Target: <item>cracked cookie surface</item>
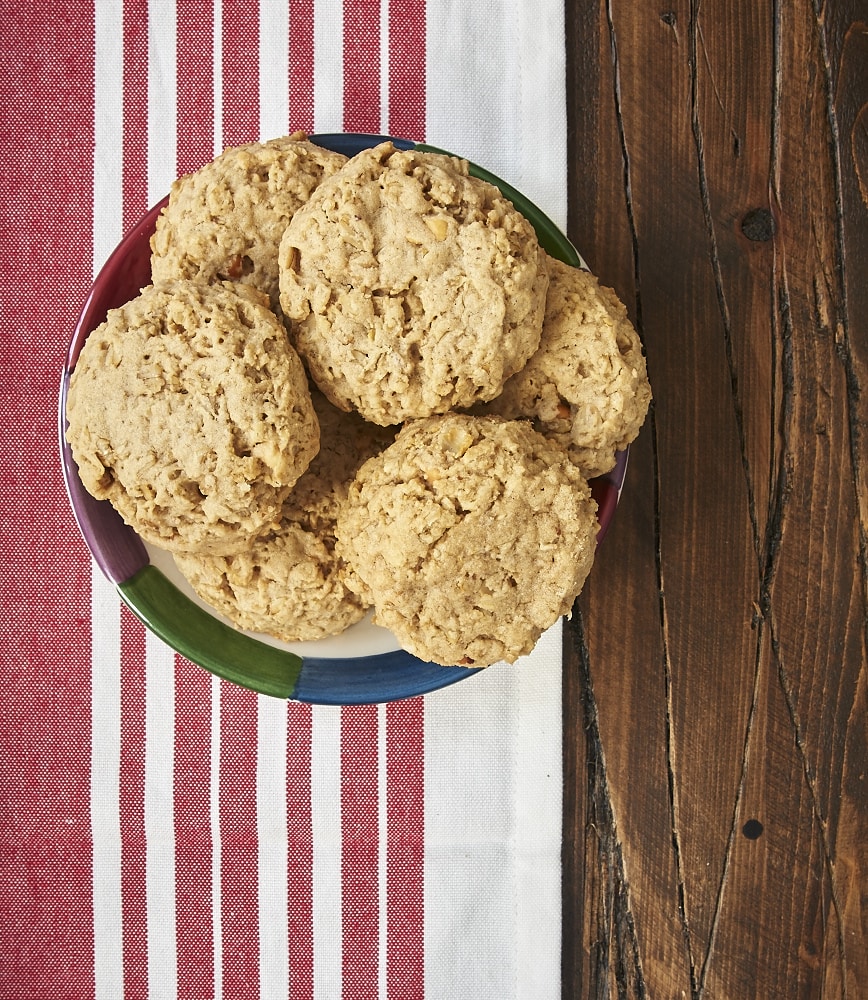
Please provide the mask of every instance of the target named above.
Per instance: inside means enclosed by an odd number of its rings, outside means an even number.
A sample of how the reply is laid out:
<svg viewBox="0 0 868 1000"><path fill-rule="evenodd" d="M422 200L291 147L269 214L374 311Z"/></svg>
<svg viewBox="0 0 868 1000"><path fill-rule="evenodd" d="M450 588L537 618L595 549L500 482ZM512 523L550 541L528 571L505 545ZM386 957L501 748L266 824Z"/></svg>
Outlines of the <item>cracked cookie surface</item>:
<svg viewBox="0 0 868 1000"><path fill-rule="evenodd" d="M609 471L615 464L615 454L636 439L650 405L651 393L640 341L623 304L612 290L601 285L594 275L552 258L549 262L550 281L540 345L523 369L507 381L501 394L484 408L486 412L531 420L537 429L565 447L574 463L590 478Z"/></svg>
<svg viewBox="0 0 868 1000"><path fill-rule="evenodd" d="M284 499L319 450L319 429L302 363L262 293L242 285L174 281L146 287L136 298L109 313L106 320L88 336L71 377L67 402L68 438L84 487L98 499L108 499L143 539L168 550L226 553L240 550L280 514Z"/></svg>
<svg viewBox="0 0 868 1000"><path fill-rule="evenodd" d="M279 306L277 252L281 237L292 216L304 204L321 181L338 170L348 158L309 142L302 132L290 136L232 147L193 173L178 178L172 186L168 204L158 218L151 242L153 281L177 278L198 278L205 281L230 280L253 285L268 294L273 309Z"/></svg>
<svg viewBox="0 0 868 1000"><path fill-rule="evenodd" d="M371 593L376 622L390 628L404 647L421 658L446 665L485 665L529 653L541 633L570 609L591 567L596 549L597 510L586 481L560 447L533 430L527 422L451 414L407 422L392 445L364 464L356 475L337 525L338 549Z"/></svg>
<svg viewBox="0 0 868 1000"><path fill-rule="evenodd" d="M253 541L243 552L227 556L175 555L175 563L196 591L206 602L230 619L237 627L270 635L287 642L308 641L339 633L363 617L368 605L359 595L360 586L348 586L351 570L335 551L335 523L355 472L361 463L384 448L394 435L362 420L357 415L340 412L314 391L312 397L320 425L321 449L284 503L279 525Z"/></svg>
<svg viewBox="0 0 868 1000"><path fill-rule="evenodd" d="M342 169L322 183L293 218L284 235L279 252L281 307L292 323L294 341L319 387L338 407L358 410L368 421L390 425L491 399L538 347L548 280L545 258L531 225L495 186L469 175L466 162L450 156L413 150L403 151L385 143L353 156Z"/></svg>

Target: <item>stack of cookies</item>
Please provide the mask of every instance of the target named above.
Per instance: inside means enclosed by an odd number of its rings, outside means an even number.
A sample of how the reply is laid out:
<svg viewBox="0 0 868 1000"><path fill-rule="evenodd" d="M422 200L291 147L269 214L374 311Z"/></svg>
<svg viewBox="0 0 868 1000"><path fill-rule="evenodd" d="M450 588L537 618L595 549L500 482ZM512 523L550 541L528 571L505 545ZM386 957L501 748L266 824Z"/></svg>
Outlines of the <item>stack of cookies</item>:
<svg viewBox="0 0 868 1000"><path fill-rule="evenodd" d="M623 304L588 273L547 256L531 225L503 194L454 157L382 143L348 158L317 146L301 134L234 148L174 184L152 240L152 283L89 335L69 384L67 436L84 485L96 498L107 499L146 541L169 550L198 595L237 626L292 642L338 634L373 608L373 621L390 628L405 649L433 663L483 666L529 653L541 633L570 609L592 565L598 521L588 479L612 469L616 453L637 436L651 400L644 358Z"/></svg>

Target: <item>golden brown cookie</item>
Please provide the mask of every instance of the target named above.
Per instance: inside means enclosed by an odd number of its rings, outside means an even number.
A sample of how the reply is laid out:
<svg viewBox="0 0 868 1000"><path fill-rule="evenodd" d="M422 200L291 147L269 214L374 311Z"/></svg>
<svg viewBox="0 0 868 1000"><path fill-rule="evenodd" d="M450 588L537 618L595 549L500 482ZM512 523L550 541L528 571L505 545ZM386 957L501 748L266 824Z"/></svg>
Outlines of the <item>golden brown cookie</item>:
<svg viewBox="0 0 868 1000"><path fill-rule="evenodd" d="M571 458L589 479L610 470L615 465L615 454L636 439L650 404L651 392L639 338L628 318L626 308L611 289L602 286L593 275L552 258L549 262L550 281L540 346L523 369L508 380L500 396L485 407L485 411L513 418L530 418L537 429L567 448Z"/></svg>
<svg viewBox="0 0 868 1000"><path fill-rule="evenodd" d="M460 664L482 666L528 653L542 632L569 611L593 563L598 526L595 505L585 480L560 447L533 430L527 422L453 414L407 422L392 445L360 468L337 524L338 549L371 592L375 608L374 621L391 629L405 648L421 658L447 665Z"/></svg>
<svg viewBox="0 0 868 1000"><path fill-rule="evenodd" d="M171 189L168 204L159 217L151 242L153 281L177 278L199 278L205 281L230 280L253 285L268 294L273 308L278 309L277 249L288 222L325 176L332 174L346 161L346 157L308 142L303 132L289 136L230 148L197 171L176 180Z"/></svg>
<svg viewBox="0 0 868 1000"><path fill-rule="evenodd" d="M135 299L115 310L88 336L71 377L66 411L69 423L67 435L84 487L96 498L110 500L125 520L148 542L173 551L236 553L279 516L286 496L319 450L319 432L303 366L263 293L242 285L174 281L146 287Z"/></svg>
<svg viewBox="0 0 868 1000"><path fill-rule="evenodd" d="M357 468L367 458L379 452L394 436L332 406L317 392L312 394L321 429L321 450L285 501L280 524L251 543L243 552L225 556L175 555L177 566L203 600L230 619L236 626L291 642L315 640L338 633L362 618L368 606L358 595L361 585L348 586L349 568L335 552L335 521Z"/></svg>
<svg viewBox="0 0 868 1000"><path fill-rule="evenodd" d="M339 408L356 409L371 422L388 425L491 399L538 347L548 280L543 254L531 225L493 185L469 175L466 162L449 156L413 150L403 151L387 142L358 154L321 185L295 214L282 240L279 256L281 306L292 323L294 342L320 388Z"/></svg>

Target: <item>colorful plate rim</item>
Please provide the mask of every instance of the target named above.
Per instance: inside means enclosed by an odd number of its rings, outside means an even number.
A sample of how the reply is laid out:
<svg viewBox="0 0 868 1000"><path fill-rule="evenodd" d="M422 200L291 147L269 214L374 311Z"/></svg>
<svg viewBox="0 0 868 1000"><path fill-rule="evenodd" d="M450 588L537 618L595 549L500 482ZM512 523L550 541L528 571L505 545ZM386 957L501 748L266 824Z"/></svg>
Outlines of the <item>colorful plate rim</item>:
<svg viewBox="0 0 868 1000"><path fill-rule="evenodd" d="M97 501L84 489L66 438L66 401L71 373L88 334L105 319L108 309L121 305L130 295L119 297L115 289L148 284L150 273L149 239L167 197L158 202L124 237L99 272L86 299L70 343L61 378L58 421L63 476L75 520L98 568L115 586L123 602L155 634L180 654L218 677L262 694L311 704L354 705L382 703L429 693L480 674L480 669L442 666L424 661L403 650L356 657L305 657L271 646L229 626L200 607L174 586L150 561L144 544L107 501ZM470 172L496 185L532 223L542 246L549 254L575 266L584 266L578 252L558 226L527 197L489 171L469 161ZM322 133L309 136L312 142L349 156L387 140L400 148L454 154L440 148L396 137L363 133ZM590 483L599 508L598 545L609 528L623 488L629 449L619 452L614 470Z"/></svg>

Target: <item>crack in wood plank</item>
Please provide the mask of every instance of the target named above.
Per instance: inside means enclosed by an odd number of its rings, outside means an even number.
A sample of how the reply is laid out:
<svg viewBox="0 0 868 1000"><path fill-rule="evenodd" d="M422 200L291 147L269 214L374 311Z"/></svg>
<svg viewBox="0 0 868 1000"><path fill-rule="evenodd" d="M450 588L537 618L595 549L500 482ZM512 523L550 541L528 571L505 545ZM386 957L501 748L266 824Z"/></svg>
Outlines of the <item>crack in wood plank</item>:
<svg viewBox="0 0 868 1000"><path fill-rule="evenodd" d="M709 71L708 56L699 21L701 0L691 0L688 28L688 63L690 74L690 104L691 126L696 156L699 193L709 246L709 256L720 317L735 421L747 497L747 505L759 575L762 575L762 558L754 481L746 440L745 421L734 349L731 317L723 279L705 162L703 131L700 115L698 57L698 42L701 38L705 61ZM751 738L759 697L763 651L762 602L760 597L759 605L760 611L755 620L756 637L752 696L745 724L739 773L725 846L722 867L708 937L698 974L692 948L690 954L692 1000L701 1000L706 988L722 913L739 816L749 766ZM670 759L671 798L676 802L674 770ZM682 911L687 922L687 893L685 885ZM712 86L719 103L720 99L712 77ZM677 814L673 811L673 829L676 829ZM679 887L684 882L679 870ZM667 692L667 712L670 699ZM667 733L672 728L667 721Z"/></svg>
<svg viewBox="0 0 868 1000"><path fill-rule="evenodd" d="M839 282L838 292L840 305L836 317L836 351L845 376L850 451L859 529L859 560L864 605L866 609L865 624L866 644L868 644L868 497L864 493L862 427L857 415L861 394L850 344L844 193L841 154L841 142L832 69L825 24L825 17L818 0L812 0L826 90L826 115L830 136L830 153L835 191L835 229L837 258L835 271ZM857 159L854 155L854 172L863 200L865 196ZM864 106L853 123L854 134L865 111ZM868 35L868 27L862 22L857 22L858 28ZM851 147L855 138L851 133Z"/></svg>
<svg viewBox="0 0 868 1000"><path fill-rule="evenodd" d="M641 338L642 334L641 275L639 256L639 242L633 202L630 159L622 110L619 54L615 27L612 0L606 0L606 15L610 46L610 55L613 69L612 78L615 116L622 160L625 202L631 241L634 278L635 326Z"/></svg>
<svg viewBox="0 0 868 1000"><path fill-rule="evenodd" d="M583 672L582 698L588 746L589 777L588 802L593 811L591 823L597 834L598 856L607 875L607 892L602 902L605 915L610 899L612 904L611 921L619 954L614 966L616 987L619 997L626 996L630 980L638 997L645 998L647 993L639 942L631 906L622 847L617 835L598 722L590 668L590 657L584 637L581 614L577 604L570 630ZM643 334L640 255L638 234L632 195L631 164L621 101L620 66L612 0L606 0L606 18L612 67L614 110L622 161L625 204L631 243L634 286L634 324L641 341ZM599 947L595 948L594 977L597 997L609 999L608 976L611 958L608 952L609 933L598 935ZM647 419L656 454L656 426L653 401ZM689 949L689 938L683 906L683 893L679 891L681 918ZM659 502L655 502L655 516L659 524ZM676 839L676 867L681 871ZM632 964L628 970L625 956L629 952Z"/></svg>
<svg viewBox="0 0 868 1000"><path fill-rule="evenodd" d="M680 828L676 774L674 759L672 687L672 673L669 646L668 621L663 570L660 516L660 483L658 445L655 420L651 427L653 466L655 566L657 578L666 710L665 723L665 753L667 773L667 790L671 829L671 838L676 874L676 885L681 926L687 954L692 998L696 996L698 987L693 945L687 912L686 889L679 832Z"/></svg>
<svg viewBox="0 0 868 1000"><path fill-rule="evenodd" d="M702 48L703 59L717 104L724 116L726 116L726 108L721 97L714 75L701 25L697 19L696 32ZM733 148L737 156L741 143L741 139L730 125L729 130L732 141Z"/></svg>
<svg viewBox="0 0 868 1000"><path fill-rule="evenodd" d="M846 958L843 917L828 832L828 823L822 812L814 772L809 760L803 726L799 717L791 682L785 666L776 626L772 591L783 535L783 528L793 475L790 441L795 383L792 322L786 259L775 244L774 269L778 294L778 315L781 326L773 341L782 345L782 377L784 393L781 409L781 436L783 457L779 467L776 487L771 496L769 521L764 546L765 565L760 599L763 620L769 627L773 660L786 707L820 839L838 931L838 946L843 997L847 997ZM832 155L835 188L837 261L834 270L838 277L837 297L833 292L823 253L818 254L822 269L823 282L837 314L833 320L827 298L820 292L818 277L814 276L815 321L820 329L834 325L837 331L846 325L846 290L844 272L843 214L837 128L832 91L831 72L822 13L816 0L812 0L818 35L818 47L823 65L827 96L826 111ZM781 161L779 134L781 88L781 8L778 0L774 4L774 39L775 83L770 174L770 193L775 203L780 206L779 182ZM856 387L848 385L848 415L851 426L850 441L855 483L858 492L859 477L853 432ZM863 526L860 548L864 582L865 563L865 534ZM841 338L835 335L836 351L847 372L846 359L841 356ZM822 912L825 940L826 926L825 905ZM812 221L815 242L820 242ZM850 358L849 372L855 374Z"/></svg>
<svg viewBox="0 0 868 1000"><path fill-rule="evenodd" d="M828 875L833 909L837 917L839 957L841 962L843 998L847 997L845 940L843 934L843 917L828 832L828 823L822 812L816 782L816 776L808 758L804 729L798 714L791 682L785 666L777 631L772 593L782 543L785 514L792 488L793 466L789 441L795 380L790 300L786 264L782 260L779 281L778 301L782 330L778 337L784 348L782 364L784 391L783 445L784 457L781 463L765 544L766 559L760 598L761 615L760 625L767 624L770 632L772 657L793 733L794 742L811 802L812 809L824 855L823 860ZM825 907L822 913L825 931Z"/></svg>
<svg viewBox="0 0 868 1000"><path fill-rule="evenodd" d="M833 314L824 302L824 316L815 316L822 326L834 324L835 352L843 369L845 377L851 467L857 510L862 514L865 509L861 489L860 427L856 415L860 390L850 349L847 297L845 223L844 202L840 155L840 135L836 111L832 68L826 34L825 13L818 0L811 0L825 92L825 111L834 189L835 261L833 272L837 279L831 306ZM824 864L828 875L831 900L836 917L842 996L847 997L847 965L843 915L827 821L821 807L814 770L810 763L802 724L777 635L771 597L772 572L767 580L768 617L772 634L772 646L779 683L793 730L795 743L823 850ZM863 595L868 605L868 577L866 573L868 544L864 519L859 517L859 562L861 571ZM787 293L786 268L784 260L781 291ZM780 12L776 2L776 30L779 42ZM828 275L823 265L823 278L828 291L832 292ZM823 907L824 941L826 936L825 911ZM817 283L815 276L814 287L816 297ZM777 180L778 170L772 175Z"/></svg>
<svg viewBox="0 0 868 1000"><path fill-rule="evenodd" d="M581 612L577 603L567 628L582 671L581 695L587 744L588 780L587 799L589 807L588 829L595 832L599 867L605 878L606 889L599 901L602 917L598 922L596 941L591 944L593 995L601 1000L610 1000L610 969L613 973L618 997L625 997L631 984L635 995L644 1000L648 995L638 936L633 915L623 853L614 816L592 682L589 651L585 640ZM630 157L621 105L620 68L612 0L606 0L606 17L612 67L614 109L622 162L625 204L631 243L634 283L634 324L641 340L643 335L639 242L633 202ZM653 401L647 417L652 436L656 439ZM613 964L609 943L613 938L618 950ZM659 503L654 507L659 520Z"/></svg>
<svg viewBox="0 0 868 1000"><path fill-rule="evenodd" d="M594 941L589 942L592 961L590 995L597 1000L609 1000L612 976L618 997L635 996L642 1000L649 996L644 974L638 936L633 915L624 856L613 808L595 698L589 653L581 611L577 602L565 626L581 674L581 702L586 743L588 815L585 830L593 834L596 840L598 871L602 874L605 890L598 897L599 910Z"/></svg>
<svg viewBox="0 0 868 1000"><path fill-rule="evenodd" d="M828 833L828 821L823 815L818 793L816 775L809 761L803 727L796 705L791 682L782 657L772 612L769 622L775 661L777 668L779 685L783 693L786 707L794 733L794 738L806 786L809 792L813 814L817 823L819 839L823 848L823 860L829 879L829 888L832 906L836 917L838 954L841 973L841 996L843 1000L848 997L846 954L846 939L844 933L844 918ZM826 907L824 903L821 907L823 923L823 939L825 944L828 928L826 922ZM825 991L825 978L821 982L821 998Z"/></svg>
<svg viewBox="0 0 868 1000"><path fill-rule="evenodd" d="M725 354L727 362L739 446L748 496L748 511L755 540L759 534L754 485L747 452L744 414L741 397L737 367L735 363L731 317L725 291L705 166L704 142L699 112L698 39L700 32L698 24L701 0L691 0L690 16L688 26L688 62L690 77L690 104L691 126L696 154L699 191L704 223L709 243L709 253L715 290L722 327Z"/></svg>

